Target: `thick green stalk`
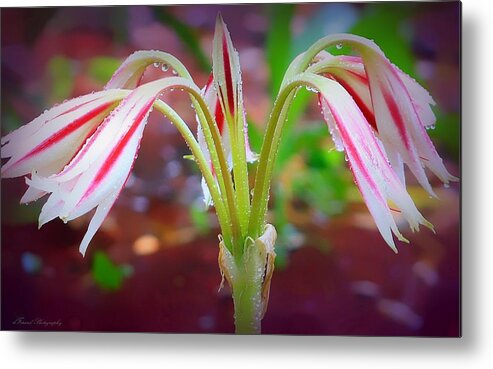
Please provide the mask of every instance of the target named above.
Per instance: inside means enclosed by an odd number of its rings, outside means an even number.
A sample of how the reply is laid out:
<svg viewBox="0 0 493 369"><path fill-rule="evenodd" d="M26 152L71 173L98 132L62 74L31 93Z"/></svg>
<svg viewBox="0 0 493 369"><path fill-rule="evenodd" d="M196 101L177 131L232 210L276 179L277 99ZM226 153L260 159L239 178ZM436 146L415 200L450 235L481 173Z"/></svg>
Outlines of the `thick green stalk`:
<svg viewBox="0 0 493 369"><path fill-rule="evenodd" d="M236 262L238 270L232 288L233 300L234 304L235 330L237 334L261 334L262 305L262 281L257 278L258 273L256 268L256 264L252 262L254 258L245 258L245 255Z"/></svg>

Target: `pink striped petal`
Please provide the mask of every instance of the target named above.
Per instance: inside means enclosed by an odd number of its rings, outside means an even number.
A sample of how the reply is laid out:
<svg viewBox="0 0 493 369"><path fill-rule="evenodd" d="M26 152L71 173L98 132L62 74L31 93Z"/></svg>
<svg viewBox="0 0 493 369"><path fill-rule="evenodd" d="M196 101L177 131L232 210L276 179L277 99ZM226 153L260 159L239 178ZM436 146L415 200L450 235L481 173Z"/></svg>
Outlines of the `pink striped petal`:
<svg viewBox="0 0 493 369"><path fill-rule="evenodd" d="M108 116L65 168L61 172L48 176L42 176L34 173L28 183L32 188L51 194L40 216L40 225L58 216L65 222L72 220L96 208L96 212L92 219L80 249L84 253L90 241L112 206L123 187L130 173L137 154L143 132L154 103L163 89L176 86L183 86L185 79L173 77L160 80L140 86L126 97L112 113Z"/></svg>
<svg viewBox="0 0 493 369"><path fill-rule="evenodd" d="M116 200L118 196L118 193L112 193L99 204L97 208L95 213L90 222L87 230L79 247L79 252L84 256L91 241L94 236L101 226L103 222L109 213Z"/></svg>
<svg viewBox="0 0 493 369"><path fill-rule="evenodd" d="M42 190L37 189L30 186L28 188L22 197L20 201L21 204L26 204L34 201L37 200L47 194L47 192Z"/></svg>
<svg viewBox="0 0 493 369"><path fill-rule="evenodd" d="M57 117L57 116L65 114L86 104L99 98L102 93L94 93L75 98L64 102L46 111L29 123L13 131L1 138L1 142L2 146L10 141L17 140L20 138L30 136L36 133L43 125ZM2 147L2 155L5 153Z"/></svg>
<svg viewBox="0 0 493 369"><path fill-rule="evenodd" d="M209 80L203 89L202 94L218 127L221 137L226 156L229 169L232 170L232 155L231 142L228 125L225 119L225 115L214 86L213 76L211 73ZM242 108L245 143L246 157L247 162L250 163L257 160L257 155L251 150L249 142L246 118L243 105ZM210 155L200 123L198 121L197 132L198 142L203 152L206 159L210 164L212 170L213 170ZM208 188L204 180L202 180L202 188L204 195L204 201L207 207L213 205L211 196Z"/></svg>
<svg viewBox="0 0 493 369"><path fill-rule="evenodd" d="M317 57L318 60L317 65L324 65L323 72L328 76L335 79L345 87L355 100L370 124L377 130L374 115L370 92L370 88L362 58L357 56L352 56L340 55L334 56L327 52L323 51ZM431 107L436 104L430 94L418 83L411 77L394 66L399 73L401 78L407 89L420 120L425 127L433 126L436 122L436 118Z"/></svg>
<svg viewBox="0 0 493 369"><path fill-rule="evenodd" d="M320 99L323 115L332 131L337 133L343 146L356 182L383 238L392 249L397 251L392 237L392 233L399 239L405 241L404 237L400 233L394 220L388 202L391 201L397 208L408 222L412 230L418 229L420 224L431 227L430 223L426 221L416 208L404 186L389 164L388 159L378 139L355 102L344 88L333 80L323 78L317 80L317 87L320 92Z"/></svg>
<svg viewBox="0 0 493 369"><path fill-rule="evenodd" d="M230 144L229 129L225 119L223 111L213 85L213 75L211 74L208 82L201 92L209 108L211 113L215 120L222 139L223 147L228 161L228 165L231 170L232 163L231 146ZM202 128L197 118L198 123L197 128L197 136L199 145L201 148L207 162L208 162L215 178L214 169L212 165L209 149L208 149ZM208 187L204 178L202 178L201 185L204 196L204 201L207 207L213 205L212 198Z"/></svg>
<svg viewBox="0 0 493 369"><path fill-rule="evenodd" d="M48 111L30 123L4 137L2 149L2 158L10 158L2 167L2 177L7 178L16 177L28 174L34 171L47 175L55 173L62 169L70 160L89 136L93 133L101 122L123 97L124 93L119 90L113 90L92 94L66 102Z"/></svg>
<svg viewBox="0 0 493 369"><path fill-rule="evenodd" d="M440 180L446 184L457 179L448 172L428 136L425 127L433 121L429 106L433 101L430 96L411 79L407 77L389 61L375 43L361 37L353 35L340 35L340 39L357 50L362 58L369 83L369 87L379 136L389 156L395 161L400 158L410 169L419 182L427 191L430 195L435 196L423 167L428 167Z"/></svg>
<svg viewBox="0 0 493 369"><path fill-rule="evenodd" d="M229 32L220 15L217 18L213 44L213 67L214 83L220 103L227 120L234 121L240 104L241 83L239 57L237 52L233 46Z"/></svg>

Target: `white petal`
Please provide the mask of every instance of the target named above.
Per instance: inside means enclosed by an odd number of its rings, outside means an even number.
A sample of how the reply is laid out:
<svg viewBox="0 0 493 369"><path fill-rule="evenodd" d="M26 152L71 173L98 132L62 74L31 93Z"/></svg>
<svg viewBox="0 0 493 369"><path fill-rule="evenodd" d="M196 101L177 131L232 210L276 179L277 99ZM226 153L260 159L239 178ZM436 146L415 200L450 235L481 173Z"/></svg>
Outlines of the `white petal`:
<svg viewBox="0 0 493 369"><path fill-rule="evenodd" d="M57 193L52 193L49 197L47 201L44 205L41 211L39 218L39 223L38 227L41 228L45 224L50 221L60 216L60 212L63 206L63 202L60 198Z"/></svg>
<svg viewBox="0 0 493 369"><path fill-rule="evenodd" d="M380 232L389 246L395 250L395 245L392 238L392 232L399 240L406 241L398 230L387 202L392 201L403 215L413 230L418 228L420 224L431 226L422 216L416 208L405 187L391 167L381 144L370 126L354 101L347 92L335 81L318 76L309 80L316 82L317 88L323 97L321 101L324 117L328 117L337 128L338 135L343 145L356 181L370 212L374 218Z"/></svg>
<svg viewBox="0 0 493 369"><path fill-rule="evenodd" d="M30 186L28 186L28 188L22 197L20 201L21 204L26 204L30 202L32 202L40 198L46 194L48 193L45 191L40 190Z"/></svg>
<svg viewBox="0 0 493 369"><path fill-rule="evenodd" d="M79 99L77 104L67 103L63 104L66 109L61 112L43 114L52 118L40 124L30 123L24 128L14 131L2 148L2 156L11 158L2 168L2 174L4 178L21 176L29 173L34 170L47 174L52 174L58 172L67 164L90 134L102 121L112 108L114 103L122 97L123 91L113 90L97 94L91 94L91 99L81 104Z"/></svg>
<svg viewBox="0 0 493 369"><path fill-rule="evenodd" d="M82 241L79 248L80 253L84 256L91 241L95 234L98 230L111 209L117 198L118 194L116 193L110 196L109 196L98 206L94 215L90 222L90 223Z"/></svg>

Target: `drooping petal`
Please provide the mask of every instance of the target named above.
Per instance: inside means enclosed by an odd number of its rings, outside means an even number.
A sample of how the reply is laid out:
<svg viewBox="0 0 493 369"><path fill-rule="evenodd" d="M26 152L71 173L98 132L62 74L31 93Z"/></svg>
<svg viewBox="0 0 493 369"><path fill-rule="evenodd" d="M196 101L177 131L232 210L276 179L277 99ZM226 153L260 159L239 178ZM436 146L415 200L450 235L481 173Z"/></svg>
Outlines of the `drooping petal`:
<svg viewBox="0 0 493 369"><path fill-rule="evenodd" d="M36 171L46 175L56 173L66 165L79 149L87 138L94 132L105 117L126 94L121 90L110 90L84 96L79 98L67 101L44 113L39 117L3 138L2 158L10 158L2 167L2 177L9 178L21 176Z"/></svg>
<svg viewBox="0 0 493 369"><path fill-rule="evenodd" d="M34 173L28 183L32 188L51 194L40 216L40 225L58 216L65 221L70 221L96 208L96 213L92 219L80 250L84 253L90 241L114 203L125 183L130 173L137 154L144 128L153 105L162 90L169 87L182 86L185 81L181 78L173 77L149 83L141 86L128 95L110 115L103 122L67 166L60 172L46 177Z"/></svg>
<svg viewBox="0 0 493 369"><path fill-rule="evenodd" d="M310 69L316 69L328 76L335 79L342 84L355 100L370 124L377 130L376 124L374 116L369 84L362 58L358 56L332 55L325 50L317 55L318 62ZM426 127L433 126L436 122L436 118L431 106L437 105L430 94L418 83L411 77L394 66L398 71L403 82L408 90L411 99L422 124Z"/></svg>
<svg viewBox="0 0 493 369"><path fill-rule="evenodd" d="M106 218L115 202L118 196L118 193L113 193L110 195L99 204L93 217L90 222L87 230L79 247L79 252L84 256L91 241L94 236L101 226L105 218Z"/></svg>
<svg viewBox="0 0 493 369"><path fill-rule="evenodd" d="M323 70L325 74L339 82L353 98L364 115L366 119L375 130L377 130L368 81L361 58L348 56L334 56L324 51L319 57L321 59L320 63L324 63L325 66Z"/></svg>
<svg viewBox="0 0 493 369"><path fill-rule="evenodd" d="M426 127L430 127L436 124L436 117L431 107L436 105L434 100L427 90L423 87L411 77L394 66L396 70L400 71L400 76L402 81L407 89L412 101L417 114L422 124Z"/></svg>
<svg viewBox="0 0 493 369"><path fill-rule="evenodd" d="M54 219L58 217L63 206L63 200L56 194L51 194L46 203L44 204L39 217L38 226L40 228L45 224Z"/></svg>
<svg viewBox="0 0 493 369"><path fill-rule="evenodd" d="M335 35L333 39L338 39L357 50L362 58L368 80L378 133L387 153L394 158L400 157L407 165L418 181L429 194L435 196L423 167L428 167L440 180L446 184L457 179L447 171L433 144L429 138L425 128L432 120L429 106L433 101L429 95L424 93L422 88L417 87L415 82L408 78L389 61L377 45L373 42L361 37L353 35Z"/></svg>
<svg viewBox="0 0 493 369"><path fill-rule="evenodd" d="M28 188L22 197L20 201L21 204L26 204L34 201L37 200L46 194L47 192L40 190L37 189L29 186Z"/></svg>
<svg viewBox="0 0 493 369"><path fill-rule="evenodd" d="M324 118L328 123L332 132L337 134L343 146L356 182L382 236L387 243L392 249L396 250L392 236L392 232L399 239L405 241L398 229L389 206L390 200L408 222L412 230L418 229L420 224L431 227L430 223L426 221L416 208L405 187L389 164L388 159L377 137L358 106L345 89L335 81L320 76L313 79L320 94L319 98Z"/></svg>
<svg viewBox="0 0 493 369"><path fill-rule="evenodd" d="M50 121L59 116L76 109L98 98L101 93L95 93L82 96L66 101L46 111L29 123L20 127L1 138L1 142L2 146L6 144L10 141L18 140L23 137L28 137L36 133L45 123ZM7 154L2 147L2 155ZM6 155L10 157L10 154Z"/></svg>

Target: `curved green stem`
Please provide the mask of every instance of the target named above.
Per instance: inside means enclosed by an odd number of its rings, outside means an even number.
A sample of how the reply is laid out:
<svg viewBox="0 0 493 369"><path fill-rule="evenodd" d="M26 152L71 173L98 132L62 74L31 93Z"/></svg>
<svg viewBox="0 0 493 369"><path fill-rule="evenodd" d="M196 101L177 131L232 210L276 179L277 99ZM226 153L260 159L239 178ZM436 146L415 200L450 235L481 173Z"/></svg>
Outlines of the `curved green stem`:
<svg viewBox="0 0 493 369"><path fill-rule="evenodd" d="M231 238L225 239L225 242L228 247L233 247L233 245L238 245L241 241L241 235L234 192L231 175L230 175L220 134L217 125L212 117L208 107L201 94L197 86L190 80L179 77L169 77L164 79L169 86L174 86L187 92L191 97L199 119L203 123L202 127L214 170L221 190L221 194L226 196L225 200L229 213L229 217L231 225ZM158 80L149 83L163 83Z"/></svg>
<svg viewBox="0 0 493 369"><path fill-rule="evenodd" d="M211 161L217 177L221 192L227 199L226 203L231 221L232 235L226 240L227 246L239 243L234 241L241 239L240 223L238 219L238 215L232 180L225 156L220 134L216 123L211 115L208 107L185 66L176 58L172 55L168 53L157 51L140 51L135 53L125 61L110 81L105 88L118 88L138 83L146 68L153 63L163 63L174 69L178 77L167 77L167 79L175 79L180 78L184 80L180 87L186 90L189 94L193 105L204 133L205 140L211 157Z"/></svg>
<svg viewBox="0 0 493 369"><path fill-rule="evenodd" d="M341 44L347 45L357 49L359 53L363 55L367 52L378 53L384 56L383 53L378 46L371 41L361 36L350 34L333 34L320 39L311 46L305 53L301 54L300 58L295 66L294 70L299 73L304 72L307 68L315 56L323 50L331 46Z"/></svg>
<svg viewBox="0 0 493 369"><path fill-rule="evenodd" d="M365 39L359 36L343 34L338 34L325 37L317 41L305 52L296 57L290 65L287 70L281 86L281 89L275 102L267 126L265 133L255 179L254 191L251 210L249 226L249 235L255 237L259 235L265 222L265 215L267 210L268 196L272 174L282 131L287 112L295 95L295 89L303 85L309 85L313 84L303 79L303 72L306 70L313 59L319 52L330 46L343 42L357 48L363 46Z"/></svg>
<svg viewBox="0 0 493 369"><path fill-rule="evenodd" d="M200 147L193 134L190 130L188 126L178 114L167 104L160 100L156 100L154 107L169 119L178 130L188 145L199 168L209 188L214 204L224 239L231 239L232 235L231 227L228 220L228 213L225 206L224 201L221 195L206 159Z"/></svg>
<svg viewBox="0 0 493 369"><path fill-rule="evenodd" d="M236 124L230 125L230 132L233 161L233 169L234 179L238 208L238 214L242 238L243 240L247 235L247 231L250 214L250 200L248 174L247 164L246 159L245 140L244 134L243 115L238 112L235 115ZM241 248L235 255L240 256L243 251Z"/></svg>
<svg viewBox="0 0 493 369"><path fill-rule="evenodd" d="M282 88L274 104L265 132L257 169L255 180L249 226L249 235L254 238L260 235L265 221L265 215L267 207L270 184L280 138L286 115L291 102L294 98L296 89L302 84L301 80L295 79Z"/></svg>
<svg viewBox="0 0 493 369"><path fill-rule="evenodd" d="M221 189L221 193L226 195L226 202L229 212L231 222L232 234L232 239L226 240L226 244L232 246L233 254L240 252L235 245L240 244L241 236L240 225L237 210L236 199L232 180L228 166L219 130L204 100L200 97L195 102L197 115L199 119L210 154L212 163L215 170L216 176Z"/></svg>
<svg viewBox="0 0 493 369"><path fill-rule="evenodd" d="M300 73L282 88L275 102L266 130L260 155L258 167L256 172L251 214L249 226L249 235L254 238L259 236L265 224L265 217L267 209L270 185L282 131L291 103L295 96L297 88L304 86L311 87L317 89L319 81L316 79L324 77L315 76L311 73Z"/></svg>

